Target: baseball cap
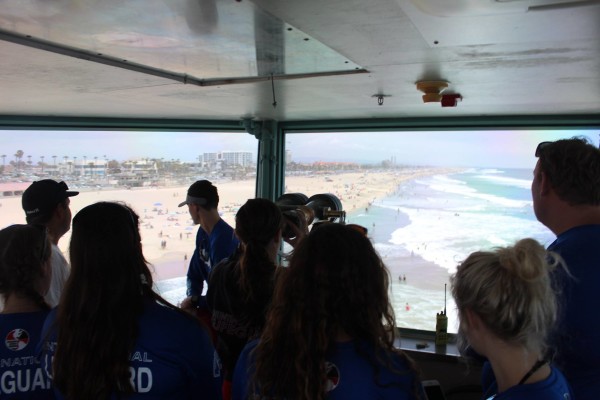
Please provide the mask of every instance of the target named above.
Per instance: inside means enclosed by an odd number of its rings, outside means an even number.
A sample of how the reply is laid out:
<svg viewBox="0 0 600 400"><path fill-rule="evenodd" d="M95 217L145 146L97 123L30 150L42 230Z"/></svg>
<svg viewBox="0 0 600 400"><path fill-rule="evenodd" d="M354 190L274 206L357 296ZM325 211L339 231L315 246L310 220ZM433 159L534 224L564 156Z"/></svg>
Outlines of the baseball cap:
<svg viewBox="0 0 600 400"><path fill-rule="evenodd" d="M64 181L58 182L48 179L38 181L34 181L23 193L22 198L22 207L28 217L31 217L44 214L53 210L55 206L68 197L76 196L80 193L76 191L68 191L68 186Z"/></svg>
<svg viewBox="0 0 600 400"><path fill-rule="evenodd" d="M188 204L209 205L217 205L219 200L217 189L210 181L206 180L200 180L193 183L189 188L187 192L186 200L180 203L178 207Z"/></svg>

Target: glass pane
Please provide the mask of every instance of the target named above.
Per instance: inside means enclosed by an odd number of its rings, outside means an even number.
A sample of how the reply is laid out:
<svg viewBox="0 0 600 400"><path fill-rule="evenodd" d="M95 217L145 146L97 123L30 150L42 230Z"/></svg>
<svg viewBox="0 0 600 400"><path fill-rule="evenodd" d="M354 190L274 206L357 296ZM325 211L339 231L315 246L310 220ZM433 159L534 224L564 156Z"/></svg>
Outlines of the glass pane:
<svg viewBox="0 0 600 400"><path fill-rule="evenodd" d="M455 306L450 294L449 277L455 270L457 264L473 251L512 244L520 238L532 237L547 246L555 236L537 220L533 212L530 189L535 163L534 151L539 142L585 134L596 144L598 134L591 131L548 130L516 131L452 131L302 133L286 135L286 164L285 193L302 193L309 197L318 193L331 193L338 197L347 213L346 221L364 226L391 273L391 294L399 326L416 329L435 330L436 314L446 307L449 319L448 332L456 332L458 327Z"/></svg>
<svg viewBox="0 0 600 400"><path fill-rule="evenodd" d="M195 247L195 238L198 226L193 224L186 207L177 207L185 198L189 185L199 179L208 179L217 186L220 198L219 209L223 218L233 227L235 212L246 200L254 197L256 172L257 139L246 133L95 131L0 131L0 228L16 223L25 223L25 216L21 206L21 193L34 181L42 179L64 180L71 190L81 191L79 195L71 198L71 211L74 216L81 208L98 201L121 201L131 205L141 218L140 225L144 255L152 265L157 285L163 295L175 304L185 297L185 277L190 259ZM68 259L69 232L59 240L59 246Z"/></svg>

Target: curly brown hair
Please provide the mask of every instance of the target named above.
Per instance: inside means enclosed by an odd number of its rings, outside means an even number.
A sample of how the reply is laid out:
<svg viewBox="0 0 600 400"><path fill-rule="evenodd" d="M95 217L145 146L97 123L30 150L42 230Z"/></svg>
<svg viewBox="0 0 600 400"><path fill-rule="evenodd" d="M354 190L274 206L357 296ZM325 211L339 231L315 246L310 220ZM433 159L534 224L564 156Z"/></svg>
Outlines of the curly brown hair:
<svg viewBox="0 0 600 400"><path fill-rule="evenodd" d="M329 223L315 229L296 247L289 266L279 277L265 328L255 352L256 364L252 390L267 398L319 400L326 398L326 355L341 332L354 339L362 341L375 348L376 359L368 359L373 366L375 380L378 375L377 363L382 362L391 368L393 356L399 354L412 366L412 362L401 352L394 348L395 330L394 314L388 296L389 273L367 237L356 230L344 225Z"/></svg>

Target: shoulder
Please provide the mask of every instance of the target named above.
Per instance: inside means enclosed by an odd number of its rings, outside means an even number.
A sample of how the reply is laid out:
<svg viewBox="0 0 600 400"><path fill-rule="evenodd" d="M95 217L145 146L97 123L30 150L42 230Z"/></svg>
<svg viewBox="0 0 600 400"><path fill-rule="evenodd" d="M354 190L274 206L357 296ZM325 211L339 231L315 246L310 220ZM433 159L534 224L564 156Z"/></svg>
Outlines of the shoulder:
<svg viewBox="0 0 600 400"><path fill-rule="evenodd" d="M369 385L380 387L390 387L391 391L399 393L411 393L417 380L417 373L411 366L412 364L406 355L400 351L384 351L378 354L374 346L364 342L355 342L337 343L330 355L327 358L339 371L340 376L344 375L346 384L353 382L351 386L356 385L361 380L360 376L373 375L374 369L376 372L376 379Z"/></svg>
<svg viewBox="0 0 600 400"><path fill-rule="evenodd" d="M559 370L553 367L552 367L550 376L544 380L536 383L514 386L496 396L495 400L501 400L505 399L516 400L536 399L555 400L573 399L574 398L568 383L565 378Z"/></svg>
<svg viewBox="0 0 600 400"><path fill-rule="evenodd" d="M197 320L181 311L170 308L153 301L146 301L143 312L140 318L140 330L145 330L153 332L157 335L164 335L165 340L170 337L183 335L188 336L193 336L203 329Z"/></svg>
<svg viewBox="0 0 600 400"><path fill-rule="evenodd" d="M559 253L570 250L585 251L592 253L597 253L595 246L589 246L597 243L600 238L600 224L598 225L583 225L574 227L558 235L556 240L550 245L548 249Z"/></svg>
<svg viewBox="0 0 600 400"><path fill-rule="evenodd" d="M221 218L216 224L213 228L213 229L210 236L213 237L230 237L235 238L234 230L225 220Z"/></svg>
<svg viewBox="0 0 600 400"><path fill-rule="evenodd" d="M51 264L54 269L59 268L68 268L68 263L66 259L59 248L59 247L54 244L52 244Z"/></svg>
<svg viewBox="0 0 600 400"><path fill-rule="evenodd" d="M11 348L12 345L18 343L21 345L28 345L30 341L37 341L41 334L44 323L50 311L38 311L36 312L32 312L9 314L0 314L0 335L3 335L4 340L6 347Z"/></svg>

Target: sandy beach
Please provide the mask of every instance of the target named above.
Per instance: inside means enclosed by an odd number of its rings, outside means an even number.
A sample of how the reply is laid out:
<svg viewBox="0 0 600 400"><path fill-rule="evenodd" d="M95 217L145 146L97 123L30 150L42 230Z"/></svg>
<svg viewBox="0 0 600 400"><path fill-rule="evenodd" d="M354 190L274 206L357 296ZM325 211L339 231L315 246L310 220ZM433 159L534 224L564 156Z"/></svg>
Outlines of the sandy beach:
<svg viewBox="0 0 600 400"><path fill-rule="evenodd" d="M185 199L187 186L164 188L136 188L130 189L85 191L71 198L71 209L74 216L81 208L98 201L122 201L132 206L141 217L141 231L144 254L154 268L156 281L184 276L187 271L188 260L194 250L196 233L199 226L194 226L186 207L177 208L178 204ZM341 200L344 210L349 214L358 210L366 209L373 202L394 192L400 183L404 181L447 171L439 169L412 169L377 172L355 172L323 175L293 176L286 178L286 192L299 192L310 196L321 193L333 193ZM255 180L213 182L218 188L220 199L219 209L224 219L233 226L236 211L248 199L254 197ZM394 277L401 273L408 273L411 277L411 284L428 288L435 282L445 278L443 269L424 261L411 258L388 260L391 273ZM0 227L25 222L20 197L2 197L0 201ZM60 241L59 246L67 257L70 231Z"/></svg>

